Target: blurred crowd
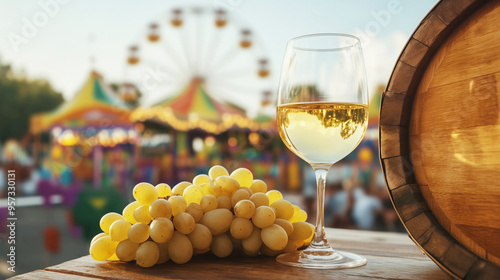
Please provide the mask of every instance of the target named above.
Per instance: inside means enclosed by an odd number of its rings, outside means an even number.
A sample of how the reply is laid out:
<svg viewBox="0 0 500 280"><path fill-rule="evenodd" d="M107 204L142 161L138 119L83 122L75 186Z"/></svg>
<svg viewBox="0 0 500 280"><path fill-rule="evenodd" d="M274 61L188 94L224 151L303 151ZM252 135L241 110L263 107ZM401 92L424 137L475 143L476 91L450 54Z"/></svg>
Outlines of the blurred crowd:
<svg viewBox="0 0 500 280"><path fill-rule="evenodd" d="M405 231L394 209L386 188L382 172L378 167L372 165L346 164L341 162L332 166L328 174L325 195L325 227L369 230L390 231ZM311 167L304 169L304 203L307 213L310 213L309 221L315 223L316 203L316 177Z"/></svg>

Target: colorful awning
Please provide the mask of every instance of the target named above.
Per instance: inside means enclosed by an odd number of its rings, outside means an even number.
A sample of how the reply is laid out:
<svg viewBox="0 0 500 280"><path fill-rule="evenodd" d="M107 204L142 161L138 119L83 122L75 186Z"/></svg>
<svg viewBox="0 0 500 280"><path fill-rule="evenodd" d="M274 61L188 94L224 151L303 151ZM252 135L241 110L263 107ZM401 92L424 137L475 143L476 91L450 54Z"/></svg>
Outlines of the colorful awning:
<svg viewBox="0 0 500 280"><path fill-rule="evenodd" d="M264 125L246 117L245 110L233 104L220 102L211 97L205 90L202 79L195 78L191 82L181 93L174 97L165 100L152 107L141 107L132 112L130 120L138 122L150 120L155 120L166 124L179 131L186 131L194 129L201 129L211 133L218 134L234 127L246 128L252 130L258 130Z"/></svg>
<svg viewBox="0 0 500 280"><path fill-rule="evenodd" d="M190 119L197 118L213 122L221 122L224 114L245 116L245 110L232 104L224 104L217 101L208 95L204 88L202 80L195 78L180 94L172 98L167 99L157 104L157 106L170 108L178 119L188 120Z"/></svg>
<svg viewBox="0 0 500 280"><path fill-rule="evenodd" d="M84 86L71 101L66 102L54 111L35 115L31 119L31 132L38 133L57 126L67 128L78 129L92 127L98 129L102 129L114 127L132 127L133 123L130 120L130 111L127 105L113 93L112 89L107 86L103 81L102 76L93 70Z"/></svg>

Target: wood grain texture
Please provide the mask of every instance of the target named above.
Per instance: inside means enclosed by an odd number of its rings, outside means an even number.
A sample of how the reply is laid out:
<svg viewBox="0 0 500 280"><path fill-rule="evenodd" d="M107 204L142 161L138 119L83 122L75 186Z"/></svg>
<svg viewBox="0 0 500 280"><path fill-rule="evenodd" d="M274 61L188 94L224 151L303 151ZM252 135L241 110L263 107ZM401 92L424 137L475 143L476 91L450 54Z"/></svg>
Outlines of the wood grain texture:
<svg viewBox="0 0 500 280"><path fill-rule="evenodd" d="M498 27L500 16L500 0L441 0L429 13L418 26L399 57L381 101L379 135L379 156L389 192L397 212L411 237L420 248L445 271L455 278L474 279L494 279L500 275L500 244L497 240L500 235L500 198L499 194L500 164L500 112L498 103L500 71L500 34Z"/></svg>
<svg viewBox="0 0 500 280"><path fill-rule="evenodd" d="M404 185L397 188L392 191L392 195L394 199L394 205L403 221L407 221L424 212L429 212L430 210L425 202L422 198L420 194L420 190L418 185L412 184L407 184L409 185Z"/></svg>
<svg viewBox="0 0 500 280"><path fill-rule="evenodd" d="M100 279L104 279L101 277L83 276L79 275L63 273L44 270L39 270L9 278L11 280L67 280L83 280Z"/></svg>
<svg viewBox="0 0 500 280"><path fill-rule="evenodd" d="M382 144L381 147L382 148L380 152L383 158L386 158L398 156L402 154L407 154L409 151L409 147L406 142L399 141L400 137L405 137L405 135L408 135L408 127L392 126L380 126L380 140Z"/></svg>
<svg viewBox="0 0 500 280"><path fill-rule="evenodd" d="M423 59L425 55L428 51L429 47L417 40L412 38L408 43L406 49L407 47L407 50L400 58L401 61L415 68L419 66Z"/></svg>
<svg viewBox="0 0 500 280"><path fill-rule="evenodd" d="M419 152L412 153L412 159L419 157L422 168L414 169L418 179L426 178L417 182L425 186L422 193L437 219L451 235L477 255L500 265L500 243L498 239L500 234L500 190L498 183L500 179L500 111L499 107L500 87L497 82L500 78L500 32L496 29L500 18L500 2L495 1L483 7L463 23L448 38L435 54L422 78L425 83L421 83L416 93L409 134L417 141L410 141L410 150Z"/></svg>
<svg viewBox="0 0 500 280"><path fill-rule="evenodd" d="M395 189L403 185L410 184L415 184L416 182L413 176L414 172L408 155L401 156L393 157L390 158L382 159L382 166L386 180L386 181L391 192Z"/></svg>
<svg viewBox="0 0 500 280"><path fill-rule="evenodd" d="M101 279L146 279L150 280L163 279L301 279L426 279L434 280L450 278L418 250L406 234L335 229L326 229L327 236L333 247L362 254L368 258L368 265L359 268L339 270L327 270L303 269L285 266L276 262L274 257L259 257L255 258L241 257L233 257L225 259L221 259L211 256L199 256L184 265L178 265L170 262L147 269L141 268L132 263L114 262L97 262L86 256L47 268L44 272L60 274L69 278L52 278L56 279L73 279L68 276L81 277L93 277ZM32 273L21 275L16 279L35 279L40 272L36 271L31 278Z"/></svg>
<svg viewBox="0 0 500 280"><path fill-rule="evenodd" d="M408 90L409 89L412 78L415 72L415 67L411 66L403 61L399 61L396 65L394 71L395 75L399 77L399 79L394 81L389 85L388 86L388 91L400 94L405 94Z"/></svg>
<svg viewBox="0 0 500 280"><path fill-rule="evenodd" d="M407 113L411 107L409 106L405 106L406 95L387 91L385 91L382 98L381 103L381 109L379 123L381 125L386 125L399 126L403 124L402 121L404 119L408 119Z"/></svg>
<svg viewBox="0 0 500 280"><path fill-rule="evenodd" d="M364 267L342 270L323 270L303 269L285 266L276 262L274 257L264 257L260 259L245 258L221 259L215 259L211 257L203 257L197 258L184 265L177 265L171 262L151 269L144 269L130 263L113 263L99 264L87 257L80 258L48 269L55 272L67 273L79 273L85 276L109 279L225 279L259 279L263 278L270 279L431 279L449 279L432 261L414 260L409 264L407 260L400 258L367 256L368 264ZM434 265L431 269L429 264Z"/></svg>
<svg viewBox="0 0 500 280"><path fill-rule="evenodd" d="M422 22L420 28L413 34L413 38L419 41L427 46L431 46L435 41L440 34L444 29L447 26L436 13L430 13Z"/></svg>

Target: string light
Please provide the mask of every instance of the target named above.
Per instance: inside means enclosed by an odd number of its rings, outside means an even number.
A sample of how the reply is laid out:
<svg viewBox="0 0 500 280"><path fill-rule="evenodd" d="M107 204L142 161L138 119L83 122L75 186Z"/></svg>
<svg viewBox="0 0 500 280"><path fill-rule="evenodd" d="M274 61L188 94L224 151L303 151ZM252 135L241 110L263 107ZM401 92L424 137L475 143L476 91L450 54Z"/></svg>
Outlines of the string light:
<svg viewBox="0 0 500 280"><path fill-rule="evenodd" d="M174 129L178 131L187 131L195 129L201 129L213 134L219 134L233 127L237 127L254 131L275 127L272 122L268 122L258 123L251 119L239 115L223 114L221 122L217 123L202 119L193 113L189 115L189 120L182 120L175 116L171 108L165 108L160 106L156 106L151 108L139 107L131 113L130 118L133 122L143 122L147 120L156 119L170 125Z"/></svg>
<svg viewBox="0 0 500 280"><path fill-rule="evenodd" d="M96 146L100 145L106 147L113 147L120 144L128 143L133 144L137 142L139 136L137 132L131 129L127 131L121 128L107 129L100 130L96 135L91 136L87 136L82 132L75 131L71 129L64 129L57 127L55 128L56 132L52 131L55 141L59 144L63 146L75 146L79 145L92 146Z"/></svg>

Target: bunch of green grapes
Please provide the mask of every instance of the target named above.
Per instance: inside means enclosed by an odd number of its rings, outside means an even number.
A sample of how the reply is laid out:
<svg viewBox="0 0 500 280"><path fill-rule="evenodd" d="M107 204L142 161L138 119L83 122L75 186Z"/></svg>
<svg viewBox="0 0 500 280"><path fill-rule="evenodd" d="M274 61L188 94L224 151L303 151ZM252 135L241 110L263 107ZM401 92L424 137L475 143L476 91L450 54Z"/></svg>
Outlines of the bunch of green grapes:
<svg viewBox="0 0 500 280"><path fill-rule="evenodd" d="M236 253L252 256L264 255L274 256L284 252L292 252L310 243L314 233L314 227L306 222L307 216L305 211L285 200L280 192L276 190L269 191L265 182L254 178L252 172L242 167L235 170L230 174L223 166L217 165L210 168L208 174L197 175L192 182L180 182L172 188L166 184L152 185L148 183L138 183L133 190L134 201L124 208L122 214L114 213L105 214L100 221L100 228L104 231L92 239L89 252L92 258L99 261L135 261L140 267L149 267L172 260L175 264L187 263L193 256L210 252L217 257L224 258Z"/></svg>

